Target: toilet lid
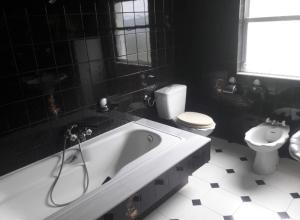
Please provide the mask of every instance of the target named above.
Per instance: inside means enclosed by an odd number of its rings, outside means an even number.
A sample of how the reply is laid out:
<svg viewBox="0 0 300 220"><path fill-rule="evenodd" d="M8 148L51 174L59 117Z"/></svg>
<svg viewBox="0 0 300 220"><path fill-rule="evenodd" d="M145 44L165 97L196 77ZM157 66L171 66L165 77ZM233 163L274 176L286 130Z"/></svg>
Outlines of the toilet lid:
<svg viewBox="0 0 300 220"><path fill-rule="evenodd" d="M177 116L177 121L188 126L198 128L208 128L215 124L212 118L204 114L193 112L184 112Z"/></svg>

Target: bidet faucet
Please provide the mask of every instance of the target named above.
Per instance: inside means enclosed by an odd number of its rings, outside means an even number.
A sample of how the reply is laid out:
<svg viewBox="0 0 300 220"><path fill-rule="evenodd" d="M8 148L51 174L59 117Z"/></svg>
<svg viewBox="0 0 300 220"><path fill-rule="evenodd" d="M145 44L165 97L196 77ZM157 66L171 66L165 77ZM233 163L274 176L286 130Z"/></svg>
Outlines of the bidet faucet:
<svg viewBox="0 0 300 220"><path fill-rule="evenodd" d="M286 127L287 126L286 121L282 120L284 121L280 122L275 120L272 120L268 117L265 121L265 123L269 124L273 126L279 126Z"/></svg>

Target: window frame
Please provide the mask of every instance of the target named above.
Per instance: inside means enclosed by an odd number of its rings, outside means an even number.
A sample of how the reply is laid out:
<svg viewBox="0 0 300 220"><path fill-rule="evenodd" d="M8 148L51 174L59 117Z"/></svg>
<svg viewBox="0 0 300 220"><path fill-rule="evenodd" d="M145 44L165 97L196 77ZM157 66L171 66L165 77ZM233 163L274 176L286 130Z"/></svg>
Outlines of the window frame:
<svg viewBox="0 0 300 220"><path fill-rule="evenodd" d="M151 66L151 56L149 59L148 51L152 51L147 47L150 46L151 48L151 44L150 39L148 41L148 35L149 37L150 38L150 32L149 13L148 15L148 23L147 25L146 14L150 12L148 11L134 11L134 5L133 8L133 12L124 12L123 8L123 4L121 0L121 2L114 2L114 4L118 3L121 3L121 11L117 12L116 13L115 6L116 5L113 5L112 10L113 8L113 26L114 44L114 48L116 56L115 59L115 63L120 64L132 65L137 66L143 66L147 67ZM146 34L146 40L150 45L146 44L147 50L147 62L145 63L141 63L139 59L139 54L137 42L137 38L136 40L136 48L137 62L132 62L128 61L128 56L132 55L134 54L127 54L127 48L126 35L130 35L125 31L134 31L135 33L136 38L138 33L137 29L147 29L149 30L145 32L141 32ZM124 33L119 35L123 35L125 41L124 43L126 54L127 55L120 55L117 46L117 42L116 37L120 34L116 34L117 31L120 31ZM124 18L124 14L126 14L127 13L133 13L134 15L134 25L132 26L125 26ZM136 25L136 13L144 13L145 21L145 25ZM118 27L117 24L116 14L121 14L122 16L122 27ZM122 59L122 57L126 57L126 59ZM149 32L149 35L146 33Z"/></svg>
<svg viewBox="0 0 300 220"><path fill-rule="evenodd" d="M238 43L237 72L238 75L259 76L269 78L274 78L285 79L296 80L300 81L300 75L298 76L292 76L281 74L283 75L269 73L253 72L246 71L244 66L246 62L247 42L247 38L248 24L254 22L261 22L284 21L291 21L300 20L300 15L277 16L261 17L249 18L249 11L250 1L252 0L240 0L239 21Z"/></svg>

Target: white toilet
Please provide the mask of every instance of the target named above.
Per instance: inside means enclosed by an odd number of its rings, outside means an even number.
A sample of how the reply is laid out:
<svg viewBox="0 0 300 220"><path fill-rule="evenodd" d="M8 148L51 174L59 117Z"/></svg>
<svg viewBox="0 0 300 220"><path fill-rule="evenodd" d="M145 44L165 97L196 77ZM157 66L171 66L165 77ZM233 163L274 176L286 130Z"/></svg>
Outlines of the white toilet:
<svg viewBox="0 0 300 220"><path fill-rule="evenodd" d="M206 136L210 135L214 130L216 125L212 118L204 114L193 112L185 112L186 96L187 86L185 85L174 84L160 89L155 92L156 106L158 113L161 118L169 120L173 120L179 128L201 135Z"/></svg>

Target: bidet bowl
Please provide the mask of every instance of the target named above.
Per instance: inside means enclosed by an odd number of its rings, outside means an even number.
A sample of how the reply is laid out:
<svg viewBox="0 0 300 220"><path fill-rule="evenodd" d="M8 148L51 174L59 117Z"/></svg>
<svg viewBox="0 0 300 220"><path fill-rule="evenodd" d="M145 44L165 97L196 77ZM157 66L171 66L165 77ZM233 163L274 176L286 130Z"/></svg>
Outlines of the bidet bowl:
<svg viewBox="0 0 300 220"><path fill-rule="evenodd" d="M245 140L250 148L256 151L256 154L253 166L254 172L261 174L271 174L277 169L278 161L279 163L278 150L281 146L282 147L289 137L289 133L290 129L289 126L275 126L264 123L250 129L245 135Z"/></svg>
<svg viewBox="0 0 300 220"><path fill-rule="evenodd" d="M251 129L245 134L245 140L249 146L251 148L255 150L256 151L268 152L272 151L277 150L284 144L289 137L289 133L290 129L289 126L282 127L280 126L274 126L263 123Z"/></svg>

